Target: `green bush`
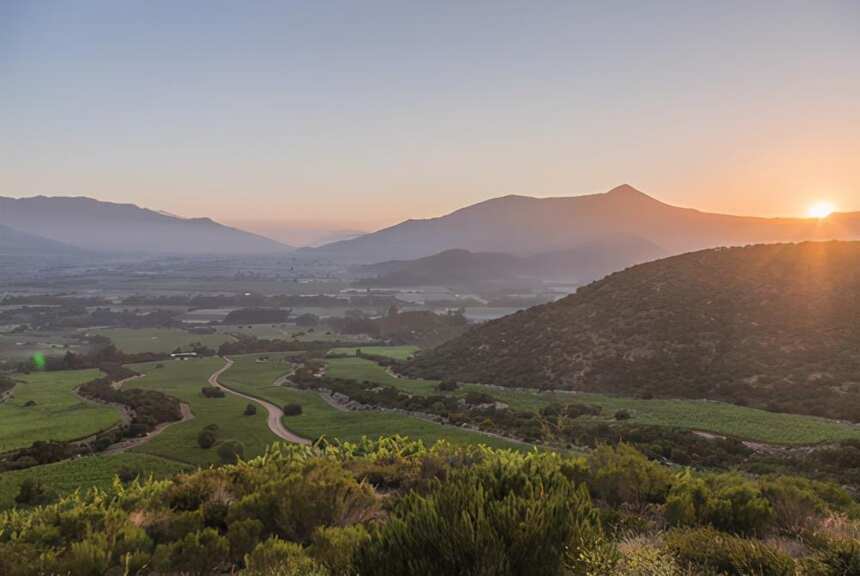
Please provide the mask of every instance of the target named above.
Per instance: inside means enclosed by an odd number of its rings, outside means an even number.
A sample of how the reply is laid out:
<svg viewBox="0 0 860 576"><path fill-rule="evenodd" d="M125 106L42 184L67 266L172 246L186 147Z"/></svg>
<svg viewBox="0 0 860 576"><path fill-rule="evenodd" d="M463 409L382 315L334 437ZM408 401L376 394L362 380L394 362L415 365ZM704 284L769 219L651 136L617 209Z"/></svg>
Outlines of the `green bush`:
<svg viewBox="0 0 860 576"><path fill-rule="evenodd" d="M357 573L354 567L354 557L357 551L370 537L367 531L361 524L347 527L320 527L313 533L313 544L311 548L311 554L315 560L327 569L330 574L341 576L351 576Z"/></svg>
<svg viewBox="0 0 860 576"><path fill-rule="evenodd" d="M217 439L215 432L207 429L202 429L199 433L197 437L197 442L199 447L203 449L208 449L212 447L216 443Z"/></svg>
<svg viewBox="0 0 860 576"><path fill-rule="evenodd" d="M465 574L507 576L539 574L549 576L562 573L564 564L577 565L582 552L595 546L600 538L598 522L586 491L577 489L551 462L534 455L527 457L512 456L503 463L460 471L442 485L438 480L430 494L410 493L398 504L387 522L372 533L371 539L357 554L356 565L361 576L391 576L405 574L416 576L457 576Z"/></svg>
<svg viewBox="0 0 860 576"><path fill-rule="evenodd" d="M271 538L260 544L245 558L246 568L242 575L249 576L325 576L325 572L308 556L300 545L275 538Z"/></svg>
<svg viewBox="0 0 860 576"><path fill-rule="evenodd" d="M257 408L255 404L251 403L247 404L243 414L246 416L252 416L256 415L257 412Z"/></svg>
<svg viewBox="0 0 860 576"><path fill-rule="evenodd" d="M640 507L648 503L663 503L669 488L672 477L666 468L648 460L639 452L628 445L622 443L614 447L603 445L594 450L588 457L589 470L588 483L593 495L613 506L624 504Z"/></svg>
<svg viewBox="0 0 860 576"><path fill-rule="evenodd" d="M220 444L218 448L218 455L221 461L226 464L233 464L240 460L244 455L244 445L240 442L236 440L227 440Z"/></svg>
<svg viewBox="0 0 860 576"><path fill-rule="evenodd" d="M159 565L164 572L175 573L185 573L197 576L208 576L218 571L219 567L225 565L229 558L229 542L215 530L211 528L207 528L200 531L188 534L181 540L168 545L160 546L156 551Z"/></svg>
<svg viewBox="0 0 860 576"><path fill-rule="evenodd" d="M296 403L289 403L284 406L283 409L284 416L296 416L301 415L303 410L301 405Z"/></svg>
<svg viewBox="0 0 860 576"><path fill-rule="evenodd" d="M711 528L698 528L690 530L676 530L666 535L665 544L667 550L671 552L682 565L691 565L700 569L710 570L733 576L795 576L795 564L791 558L757 540L746 539L720 532Z"/></svg>

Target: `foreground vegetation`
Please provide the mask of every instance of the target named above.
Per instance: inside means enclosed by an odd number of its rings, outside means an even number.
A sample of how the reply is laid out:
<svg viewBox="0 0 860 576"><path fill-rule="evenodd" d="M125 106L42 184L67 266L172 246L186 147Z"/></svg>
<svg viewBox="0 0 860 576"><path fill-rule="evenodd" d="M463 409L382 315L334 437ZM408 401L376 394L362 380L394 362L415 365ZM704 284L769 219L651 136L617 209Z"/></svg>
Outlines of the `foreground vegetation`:
<svg viewBox="0 0 860 576"><path fill-rule="evenodd" d="M421 576L632 575L845 576L859 571L858 504L836 486L784 476L753 480L731 474L699 475L655 465L627 446L604 447L583 458L552 453L500 451L476 446L458 448L443 442L428 449L422 444L393 437L353 444L320 444L314 447L276 446L258 459L180 476L173 480L117 481L109 493L99 490L67 496L52 504L0 513L0 574L15 576L46 574L215 574L239 570L244 575L341 576L412 575Z"/></svg>

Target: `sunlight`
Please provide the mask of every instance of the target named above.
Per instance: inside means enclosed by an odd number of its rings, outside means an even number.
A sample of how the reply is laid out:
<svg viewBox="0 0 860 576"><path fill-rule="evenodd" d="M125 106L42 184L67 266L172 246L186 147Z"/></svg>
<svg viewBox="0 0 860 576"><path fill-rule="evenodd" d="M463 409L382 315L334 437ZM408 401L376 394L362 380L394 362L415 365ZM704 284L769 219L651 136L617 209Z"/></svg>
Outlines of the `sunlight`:
<svg viewBox="0 0 860 576"><path fill-rule="evenodd" d="M831 215L836 209L834 204L830 202L818 202L809 207L808 213L809 217L823 219Z"/></svg>

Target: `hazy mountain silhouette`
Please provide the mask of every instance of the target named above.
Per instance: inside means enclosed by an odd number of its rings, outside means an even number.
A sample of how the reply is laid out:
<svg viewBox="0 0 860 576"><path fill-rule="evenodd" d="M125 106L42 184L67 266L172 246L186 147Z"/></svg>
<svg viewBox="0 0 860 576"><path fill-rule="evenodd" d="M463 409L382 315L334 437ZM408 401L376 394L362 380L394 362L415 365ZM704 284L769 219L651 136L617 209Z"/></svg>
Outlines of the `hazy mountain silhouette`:
<svg viewBox="0 0 860 576"><path fill-rule="evenodd" d="M627 185L623 185L603 194L543 199L520 196L508 196L485 201L437 218L412 220L354 239L330 244L309 252L351 262L377 262L386 260L419 258L456 248L479 252L497 252L524 255L567 250L591 242L600 241L619 236L642 238L660 247L670 254L717 246L769 242L823 239L860 239L860 214L835 214L823 221L796 218L776 219L715 214L665 204Z"/></svg>
<svg viewBox="0 0 860 576"><path fill-rule="evenodd" d="M197 254L256 254L282 252L290 248L265 237L219 224L207 218L185 219L128 204L104 202L84 197L37 197L19 199L0 197L0 223L28 233L89 250L105 252Z"/></svg>
<svg viewBox="0 0 860 576"><path fill-rule="evenodd" d="M49 239L26 233L4 225L0 224L0 256L11 257L56 256L69 256L82 255L83 251L75 247Z"/></svg>
<svg viewBox="0 0 860 576"><path fill-rule="evenodd" d="M448 250L435 255L410 261L390 261L358 267L358 272L368 277L360 284L374 286L402 286L435 285L481 287L492 285L517 283L528 280L561 280L585 283L595 280L619 269L664 256L665 252L653 243L637 238L616 238L609 240L587 243L575 249L527 256L518 256L501 253L480 253L459 249Z"/></svg>

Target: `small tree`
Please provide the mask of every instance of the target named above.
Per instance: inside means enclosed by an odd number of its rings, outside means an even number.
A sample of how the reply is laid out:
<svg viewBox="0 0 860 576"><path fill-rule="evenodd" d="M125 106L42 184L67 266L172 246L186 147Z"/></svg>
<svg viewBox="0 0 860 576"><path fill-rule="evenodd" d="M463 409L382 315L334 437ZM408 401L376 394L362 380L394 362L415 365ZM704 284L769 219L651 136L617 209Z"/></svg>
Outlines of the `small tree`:
<svg viewBox="0 0 860 576"><path fill-rule="evenodd" d="M197 440L199 447L203 449L208 449L212 447L215 443L217 439L216 435L214 431L209 429L202 429L198 435Z"/></svg>
<svg viewBox="0 0 860 576"><path fill-rule="evenodd" d="M289 403L284 406L283 411L285 416L296 416L301 415L303 410L301 405L296 403Z"/></svg>
<svg viewBox="0 0 860 576"><path fill-rule="evenodd" d="M244 456L244 445L240 442L236 440L227 440L220 445L218 449L218 455L222 462L226 464L233 464L235 463Z"/></svg>
<svg viewBox="0 0 860 576"><path fill-rule="evenodd" d="M248 403L244 411L244 415L247 416L252 416L256 415L257 411L256 405L251 403Z"/></svg>

